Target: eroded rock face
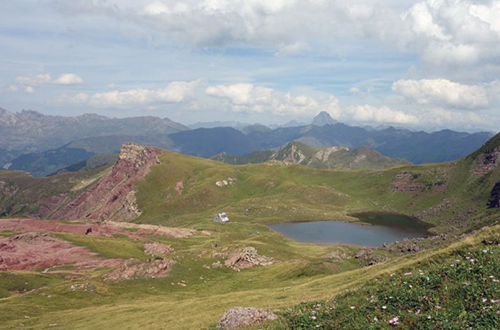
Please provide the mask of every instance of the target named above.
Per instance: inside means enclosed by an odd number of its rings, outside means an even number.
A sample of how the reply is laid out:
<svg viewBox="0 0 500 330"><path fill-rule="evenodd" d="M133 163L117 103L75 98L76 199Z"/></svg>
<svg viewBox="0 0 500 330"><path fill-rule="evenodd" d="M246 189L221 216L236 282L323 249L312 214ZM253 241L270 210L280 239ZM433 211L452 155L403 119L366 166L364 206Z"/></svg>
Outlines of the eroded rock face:
<svg viewBox="0 0 500 330"><path fill-rule="evenodd" d="M143 180L150 171L151 166L160 164L158 157L163 151L157 148L141 146L136 144L124 144L121 150L118 160L112 169L110 173L105 176L95 185L83 193L76 199L61 210L56 213L52 218L73 220L84 219L109 220L129 221L138 217L141 213L137 206L133 182L139 180Z"/></svg>
<svg viewBox="0 0 500 330"><path fill-rule="evenodd" d="M68 198L68 193L64 193L59 195L53 196L44 201L38 212L39 216L43 218L45 218L49 216Z"/></svg>
<svg viewBox="0 0 500 330"><path fill-rule="evenodd" d="M497 167L500 161L500 150L496 149L490 149L484 151L478 158L475 165L471 170L472 174L479 177L483 176L492 171Z"/></svg>
<svg viewBox="0 0 500 330"><path fill-rule="evenodd" d="M449 209L453 205L453 201L449 199L444 199L442 202L427 209L420 212L414 213L413 216L422 220L422 219L426 219L440 216L443 213Z"/></svg>
<svg viewBox="0 0 500 330"><path fill-rule="evenodd" d="M404 173L399 173L396 175L396 179L394 183L393 181L392 188L394 191L403 192L407 192L416 193L421 191L424 186L423 184L418 182L414 182L414 176L412 173L406 172L402 172Z"/></svg>
<svg viewBox="0 0 500 330"><path fill-rule="evenodd" d="M273 312L269 310L256 308L248 308L236 307L226 312L221 319L217 326L218 329L230 330L237 329L242 327L246 327L259 324L267 321L276 320L277 316Z"/></svg>
<svg viewBox="0 0 500 330"><path fill-rule="evenodd" d="M253 267L259 265L265 266L270 265L276 262L274 259L264 256L259 255L254 247L244 247L237 250L230 254L228 258L225 262L225 266L226 266L240 272L241 269L248 269Z"/></svg>
<svg viewBox="0 0 500 330"><path fill-rule="evenodd" d="M496 183L492 189L489 199L487 204L488 208L500 208L500 181Z"/></svg>

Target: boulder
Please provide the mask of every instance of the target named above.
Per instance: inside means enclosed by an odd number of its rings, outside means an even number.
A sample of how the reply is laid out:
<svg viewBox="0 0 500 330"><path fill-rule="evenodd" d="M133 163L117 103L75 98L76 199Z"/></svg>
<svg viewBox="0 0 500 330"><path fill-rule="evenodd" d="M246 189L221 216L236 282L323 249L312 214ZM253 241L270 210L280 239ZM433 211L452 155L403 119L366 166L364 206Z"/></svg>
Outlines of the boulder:
<svg viewBox="0 0 500 330"><path fill-rule="evenodd" d="M277 316L273 312L269 310L257 308L246 308L238 307L230 310L225 313L221 319L217 326L218 329L230 330L255 325L262 323L266 321L276 320Z"/></svg>
<svg viewBox="0 0 500 330"><path fill-rule="evenodd" d="M145 248L144 252L147 254L155 256L159 255L163 255L170 254L174 252L174 249L169 245L164 244L156 242L152 242L154 243L149 243L145 244L144 248Z"/></svg>
<svg viewBox="0 0 500 330"><path fill-rule="evenodd" d="M225 266L226 266L240 272L241 269L248 269L253 267L257 265L267 266L272 264L276 262L274 259L264 256L259 255L254 247L243 247L233 252L225 262Z"/></svg>

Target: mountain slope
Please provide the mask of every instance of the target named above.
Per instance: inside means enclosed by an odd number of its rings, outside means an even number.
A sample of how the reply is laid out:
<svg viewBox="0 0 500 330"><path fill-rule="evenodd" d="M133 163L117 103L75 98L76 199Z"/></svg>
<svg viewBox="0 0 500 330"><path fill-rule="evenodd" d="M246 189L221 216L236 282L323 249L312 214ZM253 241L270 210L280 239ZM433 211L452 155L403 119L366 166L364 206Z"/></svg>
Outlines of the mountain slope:
<svg viewBox="0 0 500 330"><path fill-rule="evenodd" d="M12 160L8 170L19 170L28 172L35 176L44 176L58 171L62 169L85 161L91 157L99 155L105 155L118 154L123 144L128 143L136 143L166 149L175 150L174 144L167 135L143 136L121 135L112 135L114 136L94 137L74 141L59 148L53 149L38 153L32 153L24 154Z"/></svg>
<svg viewBox="0 0 500 330"><path fill-rule="evenodd" d="M233 128L225 127L208 129L202 128L189 131L172 134L168 135L180 152L190 155L207 158L215 155L221 152L225 152L237 155L243 155L256 149L254 146L253 142L248 136Z"/></svg>
<svg viewBox="0 0 500 330"><path fill-rule="evenodd" d="M384 156L375 150L367 147L361 147L351 150L344 147L334 147L320 148L308 146L299 142L291 142L275 151L267 150L254 152L250 154L242 156L233 156L222 153L211 158L223 162L230 164L236 164L261 163L269 161L281 161L287 164L297 164L306 165L318 169L336 170L361 169L384 169L400 165L409 165L407 161L400 159L395 159Z"/></svg>
<svg viewBox="0 0 500 330"><path fill-rule="evenodd" d="M254 131L248 134L258 150L272 149L282 146L288 142L297 140L301 142L320 147L341 146L353 149L362 146L370 147L389 157L406 159L411 162L417 164L431 162L441 162L459 159L475 151L493 135L489 133L477 133L471 134L451 131L447 130L433 133L417 132L392 128L381 130L368 130L358 127L353 127L340 123L333 125L278 128L270 132L262 131Z"/></svg>
<svg viewBox="0 0 500 330"><path fill-rule="evenodd" d="M374 210L400 212L414 215L428 222L438 225L437 230L455 231L459 232L491 220L497 209L487 207L496 204L488 201L495 196L494 187L500 180L499 158L495 156L500 149L497 136L476 152L456 162L418 166L404 165L386 170L370 171L325 171L297 165L284 166L270 163L235 166L161 150L158 166L153 166L144 181L129 181L127 191L135 191L138 209L141 215L136 221L174 225L182 223L196 223L196 219L211 218L215 214L224 210L238 221L249 222L318 219L353 219L348 215L354 212ZM3 188L0 192L0 199L10 206L4 211L5 215L26 215L25 210L29 209L31 214L47 214L39 211L47 199L40 202L35 195L26 196L24 192L30 181L44 182L16 172L5 171L1 179ZM59 204L59 209L68 203L74 203L77 199L69 200L76 188L66 187L61 188L67 195ZM83 209L79 209L78 216L92 215L94 205L87 203ZM56 200L63 193L58 190L52 197ZM11 205L31 205L27 207L14 209ZM133 178L135 172L120 175ZM225 181L231 184L221 186L215 183ZM283 156L289 157L292 153L284 151ZM17 181L21 176L23 184L19 185ZM76 180L73 185L81 184ZM139 163L130 167L141 166ZM57 180L57 175L50 180Z"/></svg>

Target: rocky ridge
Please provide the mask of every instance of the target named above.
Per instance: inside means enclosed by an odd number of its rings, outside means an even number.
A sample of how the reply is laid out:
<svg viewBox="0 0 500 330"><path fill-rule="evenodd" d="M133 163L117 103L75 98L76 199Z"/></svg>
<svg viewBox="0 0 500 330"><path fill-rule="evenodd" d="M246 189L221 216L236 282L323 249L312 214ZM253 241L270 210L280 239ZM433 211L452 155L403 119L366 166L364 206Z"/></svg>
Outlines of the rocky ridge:
<svg viewBox="0 0 500 330"><path fill-rule="evenodd" d="M142 146L135 144L124 144L120 152L118 159L109 174L105 175L99 182L84 192L61 210L51 217L55 219L65 219L72 220L85 219L108 220L130 221L141 215L141 211L137 207L133 181L144 180L151 167L160 163L158 156L164 152L156 148Z"/></svg>

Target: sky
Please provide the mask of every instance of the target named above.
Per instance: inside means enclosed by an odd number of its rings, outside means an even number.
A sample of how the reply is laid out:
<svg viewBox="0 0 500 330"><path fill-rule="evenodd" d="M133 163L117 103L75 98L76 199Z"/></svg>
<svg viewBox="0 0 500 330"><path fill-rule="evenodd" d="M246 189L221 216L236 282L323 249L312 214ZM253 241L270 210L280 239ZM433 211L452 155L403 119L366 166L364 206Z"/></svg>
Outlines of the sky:
<svg viewBox="0 0 500 330"><path fill-rule="evenodd" d="M183 0L1 0L0 8L0 106L12 112L30 109L46 114L72 116L93 112L112 117L149 116L166 117L185 124L208 121L238 121L247 123L280 124L293 120L308 122L320 111L327 111L335 120L354 125L387 125L432 131L447 128L464 131L500 131L500 1L458 0L379 0Z"/></svg>

